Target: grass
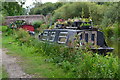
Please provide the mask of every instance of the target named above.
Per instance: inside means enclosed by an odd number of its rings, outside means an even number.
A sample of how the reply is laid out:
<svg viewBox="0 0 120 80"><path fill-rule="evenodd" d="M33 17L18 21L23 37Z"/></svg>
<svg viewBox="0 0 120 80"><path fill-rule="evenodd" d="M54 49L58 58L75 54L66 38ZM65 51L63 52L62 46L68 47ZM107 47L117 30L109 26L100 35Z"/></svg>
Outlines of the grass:
<svg viewBox="0 0 120 80"><path fill-rule="evenodd" d="M5 31L7 28L7 26L0 26L0 31Z"/></svg>
<svg viewBox="0 0 120 80"><path fill-rule="evenodd" d="M9 49L9 52L7 54L14 56L20 57L18 58L23 62L19 62L19 63L22 67L26 73L33 75L34 75L33 77L39 78L37 77L44 78L65 78L69 76L70 75L66 73L62 70L64 69L59 68L55 65L53 64L55 63L46 62L45 59L46 61L47 57L40 56L42 55L40 54L31 53L35 50L34 49L32 46L29 46L29 47L25 45L20 46L16 43L12 41L14 41L14 39L10 37L5 37L1 38L3 39L3 47Z"/></svg>
<svg viewBox="0 0 120 80"><path fill-rule="evenodd" d="M7 77L8 79L8 74L3 65L2 69L2 73L1 77L2 75L2 80L8 80Z"/></svg>
<svg viewBox="0 0 120 80"><path fill-rule="evenodd" d="M0 64L0 80L2 77L2 68Z"/></svg>
<svg viewBox="0 0 120 80"><path fill-rule="evenodd" d="M0 31L2 31L2 26L0 26Z"/></svg>

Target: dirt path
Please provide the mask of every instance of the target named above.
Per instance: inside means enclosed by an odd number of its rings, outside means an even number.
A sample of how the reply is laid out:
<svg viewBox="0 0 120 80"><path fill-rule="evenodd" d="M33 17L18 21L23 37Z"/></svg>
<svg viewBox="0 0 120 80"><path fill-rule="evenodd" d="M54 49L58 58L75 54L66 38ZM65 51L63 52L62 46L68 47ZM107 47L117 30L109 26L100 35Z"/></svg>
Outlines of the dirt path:
<svg viewBox="0 0 120 80"><path fill-rule="evenodd" d="M32 77L24 72L23 71L19 65L17 63L17 59L14 57L10 56L6 54L7 50L6 49L2 49L2 63L7 71L7 72L9 76L9 78L30 78Z"/></svg>
<svg viewBox="0 0 120 80"><path fill-rule="evenodd" d="M2 33L0 30L0 75L2 72L1 73L2 68L2 64L4 66L4 70L5 68L8 74L8 77L11 78L32 78L32 76L28 74L25 73L22 69L19 64L16 63L21 61L18 61L17 57L14 57L6 54L7 51L8 53L8 50L7 49L3 49L2 46ZM0 77L1 79L1 75Z"/></svg>
<svg viewBox="0 0 120 80"><path fill-rule="evenodd" d="M0 47L0 65L2 62L2 66L3 64L9 76L9 78L31 78L33 77L25 73L22 69L17 63L17 58L10 56L6 54L7 50L8 49L1 49ZM1 37L2 32L0 30L0 39Z"/></svg>

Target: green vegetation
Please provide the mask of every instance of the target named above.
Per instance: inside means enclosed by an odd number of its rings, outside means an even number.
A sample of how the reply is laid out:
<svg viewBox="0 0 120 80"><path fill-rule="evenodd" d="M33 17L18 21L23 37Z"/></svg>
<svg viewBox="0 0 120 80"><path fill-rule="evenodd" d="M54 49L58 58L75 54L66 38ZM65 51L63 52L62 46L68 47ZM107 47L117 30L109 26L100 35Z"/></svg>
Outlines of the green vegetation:
<svg viewBox="0 0 120 80"><path fill-rule="evenodd" d="M86 2L88 3L84 2L75 2L73 3L67 3L61 7L56 10L55 11L54 16L53 14L54 19L62 18L65 19L71 18L78 17L88 18L91 17L94 23L95 24L99 25L101 24L105 26L107 26L111 23L113 23L117 20L120 20L118 19L119 15L119 8L120 8L119 6L120 2L116 3L118 2L114 3L105 3L101 5L94 3ZM105 5L107 4L112 4L110 5Z"/></svg>
<svg viewBox="0 0 120 80"><path fill-rule="evenodd" d="M45 23L46 22L40 21L36 21L38 22L34 22L33 25L35 29L35 32L39 33L39 32L43 31L43 30L48 28L50 26Z"/></svg>
<svg viewBox="0 0 120 80"><path fill-rule="evenodd" d="M55 13L53 11L57 9L63 5L64 4L60 2L54 3L48 2L43 4L38 2L34 4L36 6L30 10L30 14L41 14L46 15L50 13Z"/></svg>
<svg viewBox="0 0 120 80"><path fill-rule="evenodd" d="M33 25L35 29L39 28L39 26L40 28L43 23L43 21L36 21L38 22L34 22Z"/></svg>
<svg viewBox="0 0 120 80"><path fill-rule="evenodd" d="M7 77L8 79L8 74L4 67L5 66L0 65L0 79L7 80L8 80Z"/></svg>
<svg viewBox="0 0 120 80"><path fill-rule="evenodd" d="M23 4L24 6L25 2L20 2L25 0L19 0L15 2L9 2L3 1L1 2L0 0L0 22L4 23L5 18L4 20L5 16L14 16L23 15L27 14L27 11L24 7L23 9Z"/></svg>
<svg viewBox="0 0 120 80"><path fill-rule="evenodd" d="M5 31L9 28L6 26L0 26L0 31L5 32L7 32Z"/></svg>
<svg viewBox="0 0 120 80"><path fill-rule="evenodd" d="M4 65L2 68L2 78L8 78L8 74L6 70L4 69ZM6 80L8 79L3 79Z"/></svg>
<svg viewBox="0 0 120 80"><path fill-rule="evenodd" d="M103 26L102 29L102 30L105 35L106 40L108 45L114 48L115 49L113 53L118 55L119 57L120 55L120 49L119 51L120 43L120 27L118 23L113 24L112 26L104 28Z"/></svg>
<svg viewBox="0 0 120 80"><path fill-rule="evenodd" d="M3 46L8 48L11 52L8 54L13 55L20 56L20 58L24 61L20 64L22 64L24 68L27 73L35 75L35 77L37 77L41 75L42 77L57 78L119 78L119 67L120 65L118 64L119 58L113 54L109 53L107 54L110 54L105 56L99 55L88 50L84 50L71 48L61 45L55 44L44 43L41 42L37 39L31 38L27 39L27 42L22 41L25 39L25 41L27 36L29 37L25 31L21 30L18 31L13 31L12 34L7 34L7 32L4 32L3 37L4 41L3 42ZM26 37L24 37L25 35Z"/></svg>
<svg viewBox="0 0 120 80"><path fill-rule="evenodd" d="M0 26L0 31L2 31L2 26Z"/></svg>
<svg viewBox="0 0 120 80"><path fill-rule="evenodd" d="M7 15L11 16L16 15L20 15L22 12L22 7L17 3L19 2L3 2L2 4L3 12ZM14 5L14 6L13 7L13 5ZM17 7L14 7L15 6Z"/></svg>
<svg viewBox="0 0 120 80"><path fill-rule="evenodd" d="M0 80L2 77L2 65L0 65Z"/></svg>

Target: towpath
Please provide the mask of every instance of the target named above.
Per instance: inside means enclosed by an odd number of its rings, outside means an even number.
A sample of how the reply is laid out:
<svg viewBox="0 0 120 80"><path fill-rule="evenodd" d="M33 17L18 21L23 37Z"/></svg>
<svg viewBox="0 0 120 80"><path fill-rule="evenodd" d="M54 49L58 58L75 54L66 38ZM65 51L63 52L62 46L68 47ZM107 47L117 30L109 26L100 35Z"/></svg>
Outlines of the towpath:
<svg viewBox="0 0 120 80"><path fill-rule="evenodd" d="M30 76L30 75L25 73L20 66L20 65L17 64L18 61L17 58L6 54L7 51L8 53L8 50L6 49L0 48L0 65L2 62L2 64L6 70L8 74L9 78L32 78L32 76ZM1 37L2 31L1 33L0 31L0 39Z"/></svg>

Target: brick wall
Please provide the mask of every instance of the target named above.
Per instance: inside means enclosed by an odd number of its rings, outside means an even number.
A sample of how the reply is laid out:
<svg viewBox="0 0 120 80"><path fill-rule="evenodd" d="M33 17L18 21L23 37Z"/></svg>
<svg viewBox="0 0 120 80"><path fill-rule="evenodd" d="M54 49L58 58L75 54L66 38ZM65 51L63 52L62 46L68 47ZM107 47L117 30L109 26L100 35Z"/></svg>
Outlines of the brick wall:
<svg viewBox="0 0 120 80"><path fill-rule="evenodd" d="M23 15L21 16L7 16L5 19L5 21L4 25L8 25L12 22L16 21L17 20L24 20L28 23L32 23L36 21L41 21L42 20L43 21L44 20L44 16L42 15Z"/></svg>

